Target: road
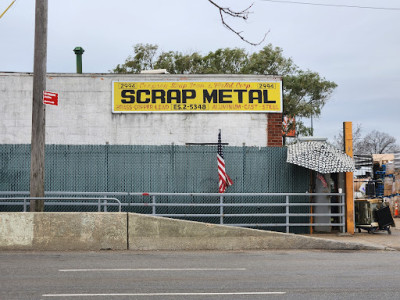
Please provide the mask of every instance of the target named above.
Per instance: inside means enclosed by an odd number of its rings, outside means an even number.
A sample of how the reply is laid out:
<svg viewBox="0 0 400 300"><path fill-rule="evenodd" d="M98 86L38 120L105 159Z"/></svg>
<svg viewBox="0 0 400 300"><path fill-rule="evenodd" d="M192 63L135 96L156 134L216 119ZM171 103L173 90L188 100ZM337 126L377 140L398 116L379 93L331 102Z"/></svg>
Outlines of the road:
<svg viewBox="0 0 400 300"><path fill-rule="evenodd" d="M79 252L4 252L0 253L0 299L8 300L17 299L96 299L149 299L153 300L168 299L329 299L400 299L400 251L347 251L343 252L317 251L259 251L225 252L206 251L190 252L135 252L131 251Z"/></svg>

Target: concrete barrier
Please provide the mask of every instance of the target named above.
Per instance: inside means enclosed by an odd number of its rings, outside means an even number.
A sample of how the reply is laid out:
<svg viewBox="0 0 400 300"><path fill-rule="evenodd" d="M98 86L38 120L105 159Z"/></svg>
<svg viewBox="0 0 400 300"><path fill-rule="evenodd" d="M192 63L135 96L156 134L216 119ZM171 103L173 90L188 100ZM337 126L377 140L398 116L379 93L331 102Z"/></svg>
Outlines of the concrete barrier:
<svg viewBox="0 0 400 300"><path fill-rule="evenodd" d="M129 250L250 250L273 249L314 249L337 250L384 250L385 247L366 245L359 243L341 242L292 234L288 234L269 231L241 228L165 218L129 213L129 226L128 230Z"/></svg>
<svg viewBox="0 0 400 300"><path fill-rule="evenodd" d="M249 250L276 249L313 249L336 250L385 250L385 247L376 246L358 243L329 240L292 234L288 234L266 231L171 219L131 213L71 213L0 213L0 250L100 250L104 249L121 250Z"/></svg>
<svg viewBox="0 0 400 300"><path fill-rule="evenodd" d="M127 213L72 213L0 213L0 250L99 250L104 249L123 250L127 249Z"/></svg>

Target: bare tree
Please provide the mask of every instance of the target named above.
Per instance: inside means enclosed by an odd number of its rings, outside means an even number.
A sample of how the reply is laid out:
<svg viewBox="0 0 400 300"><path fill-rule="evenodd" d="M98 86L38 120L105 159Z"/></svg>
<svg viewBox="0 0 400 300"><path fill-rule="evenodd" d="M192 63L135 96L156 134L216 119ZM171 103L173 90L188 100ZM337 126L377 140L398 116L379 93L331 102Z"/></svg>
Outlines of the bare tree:
<svg viewBox="0 0 400 300"><path fill-rule="evenodd" d="M354 126L353 129L353 149L354 154L361 154L359 153L358 152L358 144L363 140L362 135L362 128L361 124L356 124L355 128ZM333 144L338 148L343 150L344 148L344 144L343 133L341 130L337 136L335 135L333 139Z"/></svg>
<svg viewBox="0 0 400 300"><path fill-rule="evenodd" d="M375 130L372 131L363 137L362 134L362 128L360 124L357 124L353 131L353 146L355 155L368 155L373 154L392 153L400 151L400 146L396 144L396 139L388 134L386 133ZM343 149L343 135L340 131L339 135L334 137L333 145L334 143L338 148Z"/></svg>
<svg viewBox="0 0 400 300"><path fill-rule="evenodd" d="M225 17L228 16L235 18L243 19L245 22L248 18L250 13L251 13L250 9L252 8L254 3L250 5L250 6L243 10L239 11L234 10L229 7L224 7L211 0L208 0L211 4L218 8L220 15L221 21L224 26L235 34L241 39L245 42L251 45L255 46L259 45L264 42L269 31L264 34L264 36L261 41L257 43L251 42L248 40L243 36L241 31L238 31L234 29L225 21Z"/></svg>
<svg viewBox="0 0 400 300"><path fill-rule="evenodd" d="M400 151L400 147L396 143L396 139L388 134L380 131L374 130L366 135L359 144L358 146L360 154L374 154L391 153L395 152Z"/></svg>

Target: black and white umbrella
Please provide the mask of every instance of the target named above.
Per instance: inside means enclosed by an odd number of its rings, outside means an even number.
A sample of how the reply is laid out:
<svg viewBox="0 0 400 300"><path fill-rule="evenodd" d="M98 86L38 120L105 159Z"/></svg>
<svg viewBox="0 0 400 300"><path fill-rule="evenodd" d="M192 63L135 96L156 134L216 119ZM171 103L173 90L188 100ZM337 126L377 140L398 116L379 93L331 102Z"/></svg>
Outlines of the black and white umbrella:
<svg viewBox="0 0 400 300"><path fill-rule="evenodd" d="M310 141L308 142L301 142L294 144L288 146L287 157L287 162L301 166L324 174L328 173L355 172L354 162L352 158L329 143L317 141Z"/></svg>

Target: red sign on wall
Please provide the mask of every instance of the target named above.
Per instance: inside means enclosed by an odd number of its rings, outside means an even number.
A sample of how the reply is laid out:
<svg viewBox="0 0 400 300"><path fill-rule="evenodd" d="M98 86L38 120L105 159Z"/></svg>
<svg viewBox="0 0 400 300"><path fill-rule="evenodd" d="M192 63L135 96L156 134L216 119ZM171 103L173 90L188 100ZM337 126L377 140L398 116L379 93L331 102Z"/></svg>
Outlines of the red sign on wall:
<svg viewBox="0 0 400 300"><path fill-rule="evenodd" d="M58 106L58 93L51 92L47 91L43 91L43 104L53 105Z"/></svg>

